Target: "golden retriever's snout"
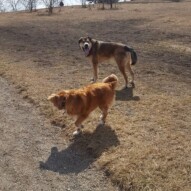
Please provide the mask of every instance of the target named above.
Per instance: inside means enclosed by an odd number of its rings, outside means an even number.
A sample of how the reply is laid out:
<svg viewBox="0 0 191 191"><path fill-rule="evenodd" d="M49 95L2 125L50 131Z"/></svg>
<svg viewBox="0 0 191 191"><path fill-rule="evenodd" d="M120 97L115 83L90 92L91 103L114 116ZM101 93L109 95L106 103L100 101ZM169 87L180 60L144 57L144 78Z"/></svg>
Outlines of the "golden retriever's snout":
<svg viewBox="0 0 191 191"><path fill-rule="evenodd" d="M50 94L52 95L48 96L47 100L49 101L53 101L53 98L54 100L57 95L55 94Z"/></svg>

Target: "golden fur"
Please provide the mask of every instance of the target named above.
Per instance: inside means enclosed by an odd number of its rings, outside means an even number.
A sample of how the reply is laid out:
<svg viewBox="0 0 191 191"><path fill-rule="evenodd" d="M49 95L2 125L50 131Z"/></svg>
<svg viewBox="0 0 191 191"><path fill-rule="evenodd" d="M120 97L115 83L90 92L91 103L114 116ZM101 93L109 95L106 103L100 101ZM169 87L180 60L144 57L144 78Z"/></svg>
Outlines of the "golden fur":
<svg viewBox="0 0 191 191"><path fill-rule="evenodd" d="M67 113L67 114L75 116L77 116L77 120L75 122L76 128L77 126L77 131L73 133L75 134L79 134L81 130L82 124L83 121L87 118L90 113L98 107L101 109L102 113L101 120L104 124L108 113L108 110L112 103L115 96L115 89L117 84L118 78L113 74L106 78L100 83L96 83L92 84L80 89L74 90L64 90L56 94L51 94L48 98L54 105L56 107L61 110L61 109L65 109Z"/></svg>

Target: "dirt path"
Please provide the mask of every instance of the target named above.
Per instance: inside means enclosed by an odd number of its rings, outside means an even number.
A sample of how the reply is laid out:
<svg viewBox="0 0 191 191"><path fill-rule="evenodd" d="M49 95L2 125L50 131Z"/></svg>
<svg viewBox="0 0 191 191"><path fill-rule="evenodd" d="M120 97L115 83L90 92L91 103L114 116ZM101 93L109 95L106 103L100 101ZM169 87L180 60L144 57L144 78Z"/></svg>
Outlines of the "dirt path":
<svg viewBox="0 0 191 191"><path fill-rule="evenodd" d="M2 78L0 78L0 138L1 149L0 150L0 173L1 175L0 190L46 190L74 190L78 191L83 190L83 191L102 190L118 190L112 186L101 172L96 171L92 164L93 160L92 158L87 156L72 149L71 145L68 146L66 142L59 137L60 129L54 126L51 126L44 118L35 107L25 101L16 93L15 89Z"/></svg>

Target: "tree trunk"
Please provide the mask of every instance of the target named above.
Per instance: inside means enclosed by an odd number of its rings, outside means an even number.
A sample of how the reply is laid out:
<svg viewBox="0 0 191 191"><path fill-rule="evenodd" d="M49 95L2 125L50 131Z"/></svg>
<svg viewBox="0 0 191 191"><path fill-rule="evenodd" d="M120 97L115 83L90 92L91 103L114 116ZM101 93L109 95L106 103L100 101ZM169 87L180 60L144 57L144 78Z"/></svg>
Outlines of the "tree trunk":
<svg viewBox="0 0 191 191"><path fill-rule="evenodd" d="M114 8L113 7L113 5L112 0L110 0L110 9Z"/></svg>

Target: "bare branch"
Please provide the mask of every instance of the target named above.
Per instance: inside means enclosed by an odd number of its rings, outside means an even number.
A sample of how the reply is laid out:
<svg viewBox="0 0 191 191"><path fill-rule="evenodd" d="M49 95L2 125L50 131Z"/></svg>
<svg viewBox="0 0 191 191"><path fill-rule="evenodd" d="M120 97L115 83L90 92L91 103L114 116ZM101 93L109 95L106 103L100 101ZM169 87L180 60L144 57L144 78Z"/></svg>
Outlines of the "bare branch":
<svg viewBox="0 0 191 191"><path fill-rule="evenodd" d="M5 4L4 6L5 0L0 0L0 12L4 12L5 10Z"/></svg>
<svg viewBox="0 0 191 191"><path fill-rule="evenodd" d="M13 11L16 11L17 9L18 3L19 5L20 0L7 0L8 5L9 4Z"/></svg>
<svg viewBox="0 0 191 191"><path fill-rule="evenodd" d="M25 9L30 11L30 12L34 11L32 10L35 9L37 5L38 0L20 0L21 4L25 7Z"/></svg>
<svg viewBox="0 0 191 191"><path fill-rule="evenodd" d="M42 1L44 4L48 9L49 14L52 14L53 10L54 7L59 4L59 0L42 0Z"/></svg>

